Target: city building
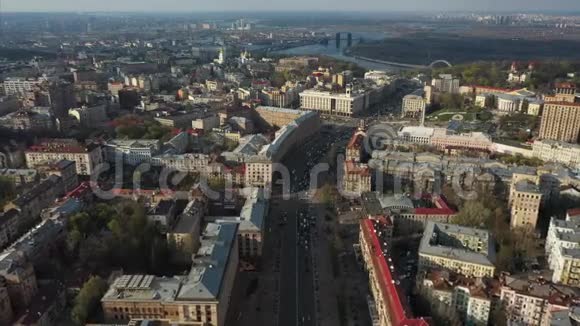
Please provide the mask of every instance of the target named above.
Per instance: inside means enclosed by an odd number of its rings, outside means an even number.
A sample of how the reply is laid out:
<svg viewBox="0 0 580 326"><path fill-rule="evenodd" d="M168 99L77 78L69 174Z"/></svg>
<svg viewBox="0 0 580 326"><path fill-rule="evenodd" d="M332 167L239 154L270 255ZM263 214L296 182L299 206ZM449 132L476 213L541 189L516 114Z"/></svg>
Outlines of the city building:
<svg viewBox="0 0 580 326"><path fill-rule="evenodd" d="M193 129L197 129L207 131L211 130L220 126L220 121L219 116L215 115L210 115L196 119L191 122L191 126Z"/></svg>
<svg viewBox="0 0 580 326"><path fill-rule="evenodd" d="M12 209L4 212L0 212L0 249L4 248L10 244L16 239L19 234L20 222L20 218L19 213L16 209Z"/></svg>
<svg viewBox="0 0 580 326"><path fill-rule="evenodd" d="M100 146L92 144L87 146L83 145L72 139L45 139L38 144L30 147L25 151L26 163L27 167L32 169L47 163L55 163L61 160L65 160L74 161L76 165L76 170L79 175L91 175L97 166L103 162L103 154Z"/></svg>
<svg viewBox="0 0 580 326"><path fill-rule="evenodd" d="M574 83L568 82L563 82L559 83L556 83L554 89L554 95L549 95L545 96L546 102L563 102L572 103L576 102L576 95L577 87Z"/></svg>
<svg viewBox="0 0 580 326"><path fill-rule="evenodd" d="M579 143L580 127L580 103L556 102L550 102L544 104L543 112L540 126L539 137L540 139L544 139L560 141L571 143Z"/></svg>
<svg viewBox="0 0 580 326"><path fill-rule="evenodd" d="M163 199L153 205L147 212L146 216L148 221L158 227L161 231L165 233L174 226L175 219L176 215L176 204L174 200Z"/></svg>
<svg viewBox="0 0 580 326"><path fill-rule="evenodd" d="M488 231L474 228L462 227L457 225L433 222L429 221L426 225L419 249L419 261L418 263L419 273L423 273L431 269L440 269L458 273L465 276L474 277L493 277L495 270L494 262L495 260L495 244L493 239Z"/></svg>
<svg viewBox="0 0 580 326"><path fill-rule="evenodd" d="M490 314L492 310L492 287L486 282L491 280L484 278L467 277L454 273L450 273L443 271L434 270L428 272L421 285L430 300L438 302L452 310L448 313L458 316L463 325L470 326L487 326L490 321Z"/></svg>
<svg viewBox="0 0 580 326"><path fill-rule="evenodd" d="M113 139L108 141L104 145L104 156L108 162L116 163L119 161L125 164L132 165L137 165L143 163L150 163L153 157L160 153L161 145L159 140L151 139L128 140L120 139Z"/></svg>
<svg viewBox="0 0 580 326"><path fill-rule="evenodd" d="M48 176L52 175L59 176L62 180L65 192L67 193L75 189L79 185L78 176L76 170L76 165L74 161L64 160L64 159L54 163L48 163L43 165L39 165L35 168L43 175Z"/></svg>
<svg viewBox="0 0 580 326"><path fill-rule="evenodd" d="M63 80L57 80L50 83L48 87L49 101L50 106L52 110L53 114L57 118L62 118L68 116L69 109L76 107L76 97L74 92L74 88L73 84Z"/></svg>
<svg viewBox="0 0 580 326"><path fill-rule="evenodd" d="M546 241L545 250L550 268L553 272L552 277L552 282L573 286L580 286L580 209L572 209L567 211L566 220L560 220L553 217L551 218Z"/></svg>
<svg viewBox="0 0 580 326"><path fill-rule="evenodd" d="M510 222L511 228L524 227L528 227L535 229L539 215L540 207L543 195L539 186L539 177L537 177L535 181L529 180L520 180L517 178L513 178L510 190L510 194L508 203L511 210L511 220Z"/></svg>
<svg viewBox="0 0 580 326"><path fill-rule="evenodd" d="M33 169L11 169L5 168L0 170L0 176L8 180L15 186L20 186L28 184L37 181L39 176L37 170Z"/></svg>
<svg viewBox="0 0 580 326"><path fill-rule="evenodd" d="M65 194L63 181L61 177L55 175L51 175L46 179L35 185L35 186L21 194L15 199L4 207L5 210L12 209L18 210L21 220L20 225L26 225L34 221L39 217L42 210L50 206L58 198Z"/></svg>
<svg viewBox="0 0 580 326"><path fill-rule="evenodd" d="M552 312L558 310L564 310L576 303L580 296L580 289L562 285L554 284L537 275L530 275L528 276L505 276L500 290L500 299L506 313L508 325L525 325L534 326L555 325L546 323L546 319L551 319Z"/></svg>
<svg viewBox="0 0 580 326"><path fill-rule="evenodd" d="M369 286L371 291L372 297L369 301L369 309L373 325L382 326L400 325L417 326L426 326L430 325L430 318L413 317L409 304L403 291L398 284L398 277L391 258L390 257L390 249L387 244L383 239L383 234L381 231L383 227L380 220L367 219L363 219L360 223L359 241L365 268L368 273L369 279Z"/></svg>
<svg viewBox="0 0 580 326"><path fill-rule="evenodd" d="M269 127L277 127L279 128L287 125L291 123L304 114L304 112L297 110L287 109L268 106L258 106L255 110L261 120Z"/></svg>
<svg viewBox="0 0 580 326"><path fill-rule="evenodd" d="M69 109L68 114L75 118L75 119L81 127L90 128L96 128L100 126L104 123L108 121L105 105L100 105L91 107L84 106L79 108L75 108Z"/></svg>
<svg viewBox="0 0 580 326"><path fill-rule="evenodd" d="M366 164L358 163L351 161L345 161L344 164L344 172L342 182L342 190L346 193L359 195L365 192L371 191L371 172L369 168Z"/></svg>
<svg viewBox="0 0 580 326"><path fill-rule="evenodd" d="M181 263L190 263L200 246L201 228L204 212L204 205L202 201L195 199L188 203L183 212L178 216L174 226L167 232L166 237L170 248L174 248L175 251L172 256L174 260Z"/></svg>
<svg viewBox="0 0 580 326"><path fill-rule="evenodd" d="M216 223L235 223L239 225L238 230L238 237L240 256L246 259L259 258L262 254L262 249L265 220L270 205L264 195L264 189L258 188L251 188L250 192L240 213L240 217L208 217L209 220L215 220Z"/></svg>
<svg viewBox="0 0 580 326"><path fill-rule="evenodd" d="M39 86L48 80L45 78L32 78L10 77L6 77L3 82L4 92L5 95L19 95L36 90Z"/></svg>
<svg viewBox="0 0 580 326"><path fill-rule="evenodd" d="M164 167L170 169L177 171L189 173L205 173L207 169L210 164L210 159L209 155L203 154L195 154L190 153L186 154L165 154L153 157L151 160L152 165Z"/></svg>
<svg viewBox="0 0 580 326"><path fill-rule="evenodd" d="M362 91L354 91L348 86L345 93L338 93L313 89L303 91L300 95L301 109L306 110L316 111L322 114L337 116L345 116L349 117L366 110L370 106L369 95Z"/></svg>
<svg viewBox="0 0 580 326"><path fill-rule="evenodd" d="M447 130L442 128L435 129L431 138L431 144L436 147L443 150L470 150L489 151L493 144L490 136L481 132L473 132L458 134L454 134Z"/></svg>
<svg viewBox="0 0 580 326"><path fill-rule="evenodd" d="M393 196L370 194L364 194L363 198L375 197L384 211L392 217L396 233L400 235L422 232L429 221L440 223L449 223L457 213L455 210L451 209L443 197L438 195L423 194L420 199L412 199L406 196L397 195Z"/></svg>
<svg viewBox="0 0 580 326"><path fill-rule="evenodd" d="M104 315L107 320L115 323L126 322L132 319L150 318L173 323L210 326L224 326L234 283L238 267L237 225L232 223L220 224L209 223L202 234L201 246L194 257L189 274L185 276L163 277L158 277L150 275L124 275L116 279L101 300Z"/></svg>
<svg viewBox="0 0 580 326"><path fill-rule="evenodd" d="M529 100L528 103L527 113L528 115L537 116L541 116L543 111L544 102L540 100Z"/></svg>
<svg viewBox="0 0 580 326"><path fill-rule="evenodd" d="M47 110L22 109L15 112L12 112L0 117L0 127L17 131L48 131L54 129L54 119Z"/></svg>
<svg viewBox="0 0 580 326"><path fill-rule="evenodd" d="M365 132L359 130L359 131L355 132L347 144L346 149L345 161L351 161L356 163L360 163L363 157L365 151L364 146L364 140L366 135Z"/></svg>
<svg viewBox="0 0 580 326"><path fill-rule="evenodd" d="M459 93L459 89L460 79L456 78L449 74L440 74L438 78L433 78L431 84L434 88L440 92L444 93L448 93L455 94Z"/></svg>
<svg viewBox="0 0 580 326"><path fill-rule="evenodd" d="M418 118L423 116L426 112L427 102L424 96L424 90L420 89L416 91L403 97L402 104L402 117Z"/></svg>
<svg viewBox="0 0 580 326"><path fill-rule="evenodd" d="M560 163L575 169L580 169L580 145L567 143L565 142L549 140L537 140L532 144L533 156L547 162L553 162Z"/></svg>
<svg viewBox="0 0 580 326"><path fill-rule="evenodd" d="M520 97L515 95L507 94L499 94L496 96L497 110L500 112L505 114L512 113L520 111L522 105L522 101Z"/></svg>

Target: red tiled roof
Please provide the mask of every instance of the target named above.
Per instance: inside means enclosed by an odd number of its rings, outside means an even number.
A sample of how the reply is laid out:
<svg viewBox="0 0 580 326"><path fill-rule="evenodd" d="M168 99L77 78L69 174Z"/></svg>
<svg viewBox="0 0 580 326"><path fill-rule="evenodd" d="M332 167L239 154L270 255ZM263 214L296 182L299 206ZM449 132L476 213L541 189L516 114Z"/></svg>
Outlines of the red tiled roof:
<svg viewBox="0 0 580 326"><path fill-rule="evenodd" d="M364 139L364 135L360 133L355 133L351 138L347 146L347 148L355 148L357 149L361 147Z"/></svg>
<svg viewBox="0 0 580 326"><path fill-rule="evenodd" d="M580 216L580 208L573 208L575 209L571 209L567 210L567 215L571 217Z"/></svg>
<svg viewBox="0 0 580 326"><path fill-rule="evenodd" d="M576 84L571 82L560 82L555 84L555 88L576 88Z"/></svg>
<svg viewBox="0 0 580 326"><path fill-rule="evenodd" d="M368 243L372 246L371 250L372 256L372 262L375 267L379 280L382 295L388 311L388 315L392 325L399 326L429 326L430 324L426 318L413 318L411 313L404 310L404 303L401 299L400 289L396 284L386 260L379 240L375 232L372 220L368 219L361 220L362 231Z"/></svg>
<svg viewBox="0 0 580 326"><path fill-rule="evenodd" d="M357 165L355 162L351 161L347 161L346 163L345 161L346 167L346 173L351 174L359 174L363 176L369 176L370 174L370 169L365 165Z"/></svg>
<svg viewBox="0 0 580 326"><path fill-rule="evenodd" d="M429 199L431 199L434 205L435 203L436 208L415 208L414 213L418 215L452 215L457 214L455 210L451 209L445 201L443 197L439 196L435 196Z"/></svg>
<svg viewBox="0 0 580 326"><path fill-rule="evenodd" d="M91 191L90 187L90 183L85 181L81 183L78 187L71 191L67 194L67 197L72 198L79 199L84 196L89 192Z"/></svg>

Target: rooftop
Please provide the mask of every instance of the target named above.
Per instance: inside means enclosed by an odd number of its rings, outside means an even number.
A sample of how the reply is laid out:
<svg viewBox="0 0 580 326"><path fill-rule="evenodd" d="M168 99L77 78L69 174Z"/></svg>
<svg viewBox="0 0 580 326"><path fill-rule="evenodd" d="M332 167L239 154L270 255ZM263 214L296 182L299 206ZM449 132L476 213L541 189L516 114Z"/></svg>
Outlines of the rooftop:
<svg viewBox="0 0 580 326"><path fill-rule="evenodd" d="M385 242L379 239L375 225L378 222L368 219L363 219L361 222L361 230L366 241L372 248L372 263L377 274L382 298L375 298L375 300L382 300L385 304L392 325L403 326L430 326L429 319L421 318L414 318L403 291L396 283L395 269L392 264L392 260L389 255Z"/></svg>
<svg viewBox="0 0 580 326"><path fill-rule="evenodd" d="M494 266L495 256L495 245L488 231L474 228L464 227L452 224L440 223L436 223L428 221L423 236L420 243L419 254L422 255L436 256L476 264L490 266ZM479 238L479 241L486 244L480 252L471 249L461 243L457 237L459 235L464 235ZM442 241L446 238L457 241L457 244L451 244L448 240L444 245Z"/></svg>
<svg viewBox="0 0 580 326"><path fill-rule="evenodd" d="M236 241L237 225L233 224L217 224L209 223L202 236L201 246L194 258L190 272L187 276L159 277L151 275L124 275L116 279L112 285L103 297L101 301L164 301L169 302L218 300L222 285L233 248Z"/></svg>

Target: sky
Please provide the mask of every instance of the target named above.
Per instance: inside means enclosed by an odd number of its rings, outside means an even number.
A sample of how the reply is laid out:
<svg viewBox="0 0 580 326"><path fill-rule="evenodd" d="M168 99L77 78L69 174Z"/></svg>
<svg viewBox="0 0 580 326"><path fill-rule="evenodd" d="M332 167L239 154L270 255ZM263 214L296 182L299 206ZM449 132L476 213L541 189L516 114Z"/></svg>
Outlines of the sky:
<svg viewBox="0 0 580 326"><path fill-rule="evenodd" d="M175 11L179 12L190 11L200 12L213 11L306 11L310 10L323 11L386 11L517 11L521 12L538 11L580 11L580 0L403 0L260 0L120 0L0 0L2 11L8 12L15 11L65 11L69 12L88 11Z"/></svg>

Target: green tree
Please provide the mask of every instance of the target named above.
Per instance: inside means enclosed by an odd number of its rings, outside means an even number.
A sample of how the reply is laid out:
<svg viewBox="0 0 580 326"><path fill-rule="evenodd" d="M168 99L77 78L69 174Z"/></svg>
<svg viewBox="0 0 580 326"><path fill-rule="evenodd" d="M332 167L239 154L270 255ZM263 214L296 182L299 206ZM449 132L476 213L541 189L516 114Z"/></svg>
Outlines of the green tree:
<svg viewBox="0 0 580 326"><path fill-rule="evenodd" d="M89 279L83 286L74 301L74 305L71 312L71 318L76 325L83 325L86 323L99 307L100 300L106 292L108 287L106 282L102 278L95 276Z"/></svg>
<svg viewBox="0 0 580 326"><path fill-rule="evenodd" d="M485 204L478 200L473 200L465 203L457 215L454 217L453 222L464 226L477 227L483 227L490 222L493 215L492 210L484 205Z"/></svg>

